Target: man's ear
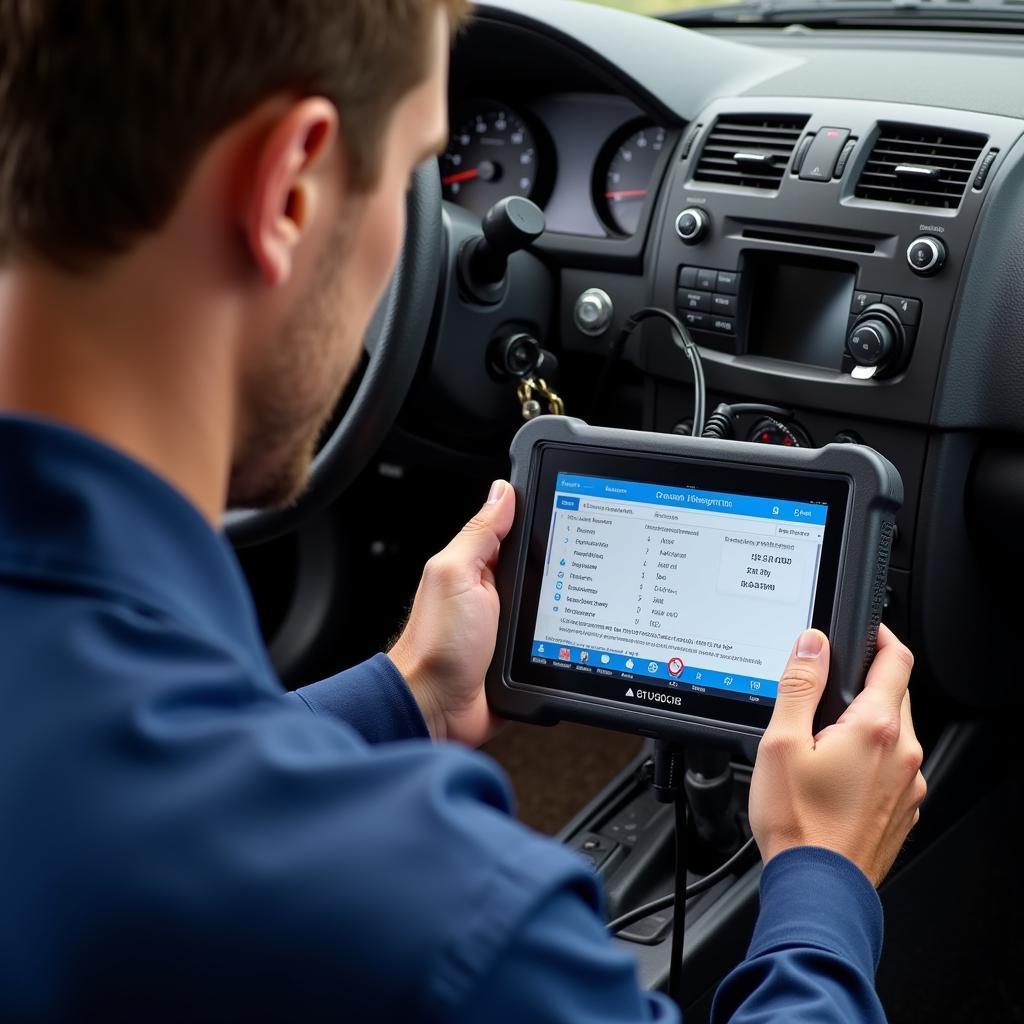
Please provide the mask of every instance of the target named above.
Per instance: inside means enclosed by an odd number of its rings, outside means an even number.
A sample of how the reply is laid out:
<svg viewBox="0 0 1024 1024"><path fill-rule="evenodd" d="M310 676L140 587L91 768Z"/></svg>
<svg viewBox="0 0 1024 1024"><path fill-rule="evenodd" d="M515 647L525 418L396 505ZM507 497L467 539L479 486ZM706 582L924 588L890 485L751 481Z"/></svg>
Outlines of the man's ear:
<svg viewBox="0 0 1024 1024"><path fill-rule="evenodd" d="M255 171L241 213L250 253L265 283L273 287L286 282L292 271L295 251L314 214L322 183L313 172L319 162L330 150L338 133L338 113L333 104L324 98L312 97L296 102L277 120L258 147Z"/></svg>

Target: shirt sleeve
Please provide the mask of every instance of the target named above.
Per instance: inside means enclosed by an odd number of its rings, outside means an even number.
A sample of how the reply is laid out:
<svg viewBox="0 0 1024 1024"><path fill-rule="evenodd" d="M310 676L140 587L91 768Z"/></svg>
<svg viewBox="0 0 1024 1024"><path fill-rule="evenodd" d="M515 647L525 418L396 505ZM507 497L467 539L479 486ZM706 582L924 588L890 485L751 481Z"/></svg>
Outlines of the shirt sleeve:
<svg viewBox="0 0 1024 1024"><path fill-rule="evenodd" d="M564 887L544 900L510 939L497 961L452 1022L462 1024L485 1020L492 1024L602 1024L681 1023L675 1004L661 993L644 993L639 986L634 958L612 942L596 910L575 891Z"/></svg>
<svg viewBox="0 0 1024 1024"><path fill-rule="evenodd" d="M715 997L711 1024L764 1024L783 1020L790 1024L847 1024L885 1024L885 1015L873 985L882 943L882 911L878 896L867 877L849 860L827 849L801 848L781 853L766 865L761 882L761 911L746 959L726 977Z"/></svg>
<svg viewBox="0 0 1024 1024"><path fill-rule="evenodd" d="M429 738L429 733L420 709L403 677L390 658L382 653L363 663L338 674L285 695L287 700L299 702L315 714L339 719L355 730L370 744L409 739Z"/></svg>

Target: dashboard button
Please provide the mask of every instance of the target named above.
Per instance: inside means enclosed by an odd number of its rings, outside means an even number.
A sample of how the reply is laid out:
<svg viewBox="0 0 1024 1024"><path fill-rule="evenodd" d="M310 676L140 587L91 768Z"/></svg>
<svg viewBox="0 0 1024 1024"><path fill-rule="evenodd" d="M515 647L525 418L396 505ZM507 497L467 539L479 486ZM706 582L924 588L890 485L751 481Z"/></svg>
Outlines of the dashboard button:
<svg viewBox="0 0 1024 1024"><path fill-rule="evenodd" d="M944 243L939 239L929 236L921 236L913 241L908 247L906 254L908 263L913 272L922 276L929 276L936 273L942 268L947 255Z"/></svg>
<svg viewBox="0 0 1024 1024"><path fill-rule="evenodd" d="M908 326L914 326L919 322L922 304L920 300L911 298L891 295L885 295L882 301L895 310L901 322Z"/></svg>
<svg viewBox="0 0 1024 1024"><path fill-rule="evenodd" d="M792 173L798 174L801 169L808 150L814 140L814 135L806 135L799 144L793 163Z"/></svg>
<svg viewBox="0 0 1024 1024"><path fill-rule="evenodd" d="M799 176L801 180L823 182L831 181L840 152L851 134L848 129L834 127L823 127L817 133L804 158Z"/></svg>
<svg viewBox="0 0 1024 1024"><path fill-rule="evenodd" d="M734 272L729 272L719 271L717 275L716 290L721 293L733 295L737 294L739 289L740 275Z"/></svg>
<svg viewBox="0 0 1024 1024"><path fill-rule="evenodd" d="M706 313L684 310L681 313L681 319L684 324L691 329L704 330L710 329L709 317Z"/></svg>
<svg viewBox="0 0 1024 1024"><path fill-rule="evenodd" d="M578 297L574 309L574 321L578 330L587 335L596 336L605 332L611 325L614 313L614 306L611 298L602 288L588 288Z"/></svg>
<svg viewBox="0 0 1024 1024"><path fill-rule="evenodd" d="M698 291L679 290L677 294L677 306L681 309L705 312L709 312L711 308L710 301L711 296L707 293Z"/></svg>
<svg viewBox="0 0 1024 1024"><path fill-rule="evenodd" d="M732 319L721 317L712 317L710 322L711 330L725 334L735 334L735 329L734 322Z"/></svg>
<svg viewBox="0 0 1024 1024"><path fill-rule="evenodd" d="M728 295L715 294L711 296L711 303L710 308L712 313L721 316L736 317L736 297Z"/></svg>
<svg viewBox="0 0 1024 1024"><path fill-rule="evenodd" d="M851 309L854 314L858 314L864 311L869 305L883 301L880 293L857 291L854 295Z"/></svg>
<svg viewBox="0 0 1024 1024"><path fill-rule="evenodd" d="M836 179L842 178L848 162L856 146L856 139L851 139L844 145L835 168L834 175Z"/></svg>
<svg viewBox="0 0 1024 1024"><path fill-rule="evenodd" d="M678 287L685 289L692 289L697 287L697 276L698 268L692 267L681 267L679 271L678 280Z"/></svg>
<svg viewBox="0 0 1024 1024"><path fill-rule="evenodd" d="M710 225L710 219L708 215L703 209L692 207L684 210L677 217L675 223L675 229L680 239L687 245L694 245L701 241L708 232Z"/></svg>
<svg viewBox="0 0 1024 1024"><path fill-rule="evenodd" d="M696 286L698 289L711 292L715 290L717 279L717 271L711 269L697 268L697 282Z"/></svg>

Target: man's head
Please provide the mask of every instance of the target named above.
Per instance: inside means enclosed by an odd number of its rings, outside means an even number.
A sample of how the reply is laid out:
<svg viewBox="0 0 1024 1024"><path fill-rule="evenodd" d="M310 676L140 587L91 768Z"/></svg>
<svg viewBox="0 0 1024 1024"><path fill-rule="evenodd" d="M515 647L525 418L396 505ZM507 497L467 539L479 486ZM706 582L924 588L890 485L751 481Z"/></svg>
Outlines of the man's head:
<svg viewBox="0 0 1024 1024"><path fill-rule="evenodd" d="M404 231L404 201L411 171L445 141L447 49L450 28L462 15L466 0L213 0L201 3L160 0L0 0L0 268L35 264L82 283L101 282L135 259L150 258L166 237L166 253L192 250L234 338L231 499L238 504L275 504L293 498L304 482L316 438L357 361L363 334L397 260Z"/></svg>

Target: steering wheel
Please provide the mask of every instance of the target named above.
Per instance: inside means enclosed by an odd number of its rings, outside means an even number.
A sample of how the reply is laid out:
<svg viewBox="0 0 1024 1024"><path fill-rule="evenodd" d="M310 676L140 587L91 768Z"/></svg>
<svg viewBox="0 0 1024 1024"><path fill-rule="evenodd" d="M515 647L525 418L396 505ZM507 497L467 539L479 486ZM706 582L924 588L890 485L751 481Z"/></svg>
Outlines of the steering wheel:
<svg viewBox="0 0 1024 1024"><path fill-rule="evenodd" d="M442 201L439 171L435 160L428 160L415 171L407 202L407 226L403 250L393 278L368 330L365 346L369 357L364 376L347 410L315 457L306 490L290 507L273 510L243 510L229 512L224 521L225 531L236 548L263 543L285 533L336 499L354 481L383 443L398 414L414 378L428 335L437 295L443 254Z"/></svg>

